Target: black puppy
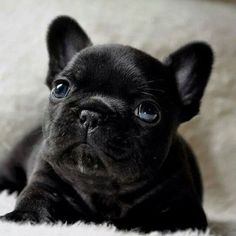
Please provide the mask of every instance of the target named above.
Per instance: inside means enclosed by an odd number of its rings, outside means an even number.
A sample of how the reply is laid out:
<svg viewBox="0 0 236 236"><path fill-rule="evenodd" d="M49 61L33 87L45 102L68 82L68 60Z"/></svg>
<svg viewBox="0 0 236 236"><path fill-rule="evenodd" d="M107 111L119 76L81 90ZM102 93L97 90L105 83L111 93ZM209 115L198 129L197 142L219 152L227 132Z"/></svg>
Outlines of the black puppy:
<svg viewBox="0 0 236 236"><path fill-rule="evenodd" d="M210 74L213 60L212 50L204 43L198 42L189 44L170 55L163 63L141 51L128 46L116 45L107 45L93 46L86 34L73 19L63 16L54 20L48 29L47 42L50 60L48 74L46 82L51 91L43 125L28 134L24 139L1 164L0 189L8 189L20 192L15 210L0 218L4 220L23 222L53 222L60 221L70 223L78 221L101 223L105 222L110 223L121 229L137 229L144 232L168 230L172 231L188 228L206 230L207 220L201 205L202 197L202 187L200 175L192 151L185 142L177 133L177 129L180 124L190 119L198 113L201 99Z"/></svg>

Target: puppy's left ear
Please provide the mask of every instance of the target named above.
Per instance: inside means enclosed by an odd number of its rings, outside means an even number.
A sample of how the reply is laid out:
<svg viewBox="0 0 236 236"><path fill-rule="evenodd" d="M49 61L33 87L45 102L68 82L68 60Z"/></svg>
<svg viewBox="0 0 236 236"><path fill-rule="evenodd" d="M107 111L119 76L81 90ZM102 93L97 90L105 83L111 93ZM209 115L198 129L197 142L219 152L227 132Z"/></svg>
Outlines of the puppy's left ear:
<svg viewBox="0 0 236 236"><path fill-rule="evenodd" d="M200 103L206 86L210 75L213 62L213 52L209 45L205 43L201 42L196 42L187 45L181 48L169 56L165 61L165 63L168 67L168 68L174 76L176 81L178 91L182 105L181 115L180 120L182 122L189 120L199 112Z"/></svg>
<svg viewBox="0 0 236 236"><path fill-rule="evenodd" d="M53 20L48 29L47 38L47 45L49 56L49 69L47 78L46 82L49 87L55 75L62 71L67 64L77 52L88 46L92 45L91 41L85 32L75 20L70 17L66 16L60 16Z"/></svg>

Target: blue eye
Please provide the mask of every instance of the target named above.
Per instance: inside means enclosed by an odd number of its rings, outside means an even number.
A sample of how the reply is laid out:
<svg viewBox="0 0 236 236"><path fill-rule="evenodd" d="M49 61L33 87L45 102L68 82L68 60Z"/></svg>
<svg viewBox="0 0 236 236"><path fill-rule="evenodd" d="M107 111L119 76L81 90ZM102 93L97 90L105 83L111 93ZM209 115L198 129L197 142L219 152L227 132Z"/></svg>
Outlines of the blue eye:
<svg viewBox="0 0 236 236"><path fill-rule="evenodd" d="M137 106L135 110L135 115L141 120L148 123L156 123L160 122L161 118L161 113L158 107L155 103L151 102L143 102Z"/></svg>
<svg viewBox="0 0 236 236"><path fill-rule="evenodd" d="M57 98L60 99L66 97L68 94L70 89L70 85L68 81L66 80L59 80L59 82L58 80L52 90L52 95Z"/></svg>

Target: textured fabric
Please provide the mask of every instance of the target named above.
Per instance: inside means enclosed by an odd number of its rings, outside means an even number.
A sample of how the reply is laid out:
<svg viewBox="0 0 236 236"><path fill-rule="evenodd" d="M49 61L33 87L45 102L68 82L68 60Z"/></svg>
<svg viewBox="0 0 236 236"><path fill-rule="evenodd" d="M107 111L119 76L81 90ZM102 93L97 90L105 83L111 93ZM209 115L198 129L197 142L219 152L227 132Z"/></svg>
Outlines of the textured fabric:
<svg viewBox="0 0 236 236"><path fill-rule="evenodd" d="M0 236L14 236L18 235L27 236L32 236L32 235L36 236L40 235L47 236L58 236L65 235L70 236L74 235L85 236L121 236L125 235L130 236L137 236L142 235L134 232L125 232L117 231L114 227L110 227L106 225L101 225L97 226L92 224L90 225L82 224L82 223L69 226L58 224L53 226L49 225L41 225L33 226L29 224L23 225L17 225L13 223L0 222ZM15 195L10 196L4 191L0 196L0 215L13 210L14 205L15 201ZM193 232L189 230L189 231L174 233L176 234L164 234L166 236L213 236L209 231L205 233ZM146 236L163 236L163 234L158 233L151 233Z"/></svg>
<svg viewBox="0 0 236 236"><path fill-rule="evenodd" d="M236 54L236 5L233 1L153 0L121 0L117 1L103 0L96 1L78 0L50 0L46 1L34 0L11 1L7 0L0 0L0 7L0 93L1 97L0 102L0 158L7 154L24 133L40 121L49 92L43 84L46 73L48 61L45 42L45 36L48 23L57 15L64 14L74 17L88 33L94 43L117 43L128 44L148 52L154 56L162 59L178 47L193 40L205 40L211 44L215 52L215 62L212 76L202 103L201 115L182 126L180 130L192 146L198 157L203 175L205 190L205 208L211 222L211 226L215 231L225 235L236 235L234 226L236 222L236 186L235 182L236 176L236 136L235 132L236 114L235 102L236 98L235 58ZM17 227L13 225L4 224L0 230L10 230L15 227L24 235L24 227ZM0 208L8 204L7 197L5 201L1 195ZM39 232L48 230L48 236L52 233L48 228L39 227ZM62 231L69 232L69 227L60 227ZM86 236L87 227L81 229ZM72 232L76 230L77 226L72 226ZM28 227L29 231L38 229ZM52 232L56 232L57 228L53 227ZM11 205L13 201L9 199Z"/></svg>

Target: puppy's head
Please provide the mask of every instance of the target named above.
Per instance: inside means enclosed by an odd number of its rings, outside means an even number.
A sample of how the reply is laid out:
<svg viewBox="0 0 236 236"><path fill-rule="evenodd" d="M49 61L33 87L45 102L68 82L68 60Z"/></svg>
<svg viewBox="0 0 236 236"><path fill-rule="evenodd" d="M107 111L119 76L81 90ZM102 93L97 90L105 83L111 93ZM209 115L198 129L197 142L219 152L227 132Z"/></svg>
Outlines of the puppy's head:
<svg viewBox="0 0 236 236"><path fill-rule="evenodd" d="M63 170L67 178L76 181L76 176L99 179L100 178L113 180L119 183L132 183L155 175L168 154L171 143L179 124L190 119L198 113L201 99L210 74L213 58L211 49L204 43L193 43L181 48L172 54L162 63L156 59L132 47L119 45L107 45L93 46L87 35L75 21L67 17L60 17L53 21L49 28L47 39L50 62L48 74L46 82L51 91L49 99L49 105L44 126L44 135L48 160L56 167Z"/></svg>

